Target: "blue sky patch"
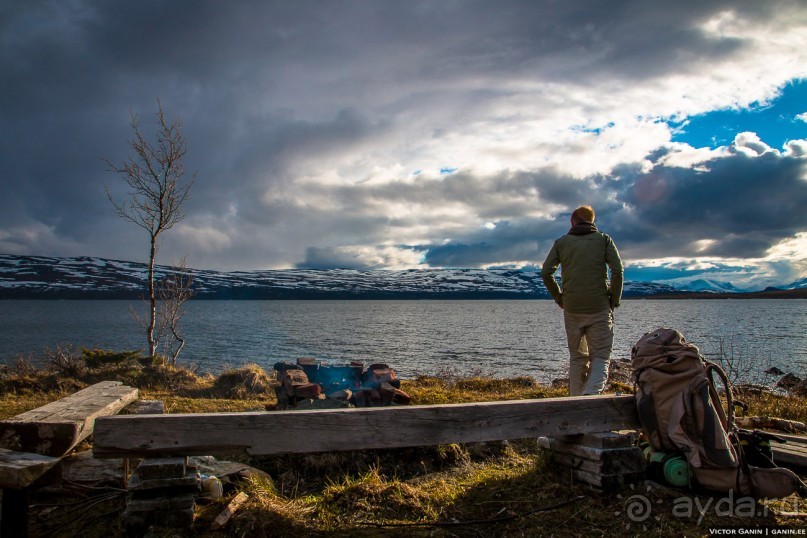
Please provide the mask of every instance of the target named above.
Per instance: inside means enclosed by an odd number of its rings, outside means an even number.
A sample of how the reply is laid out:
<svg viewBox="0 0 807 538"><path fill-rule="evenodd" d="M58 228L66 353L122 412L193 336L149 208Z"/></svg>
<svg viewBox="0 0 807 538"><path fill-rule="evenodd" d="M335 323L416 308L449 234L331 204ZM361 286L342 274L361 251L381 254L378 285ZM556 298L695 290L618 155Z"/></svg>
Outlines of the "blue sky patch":
<svg viewBox="0 0 807 538"><path fill-rule="evenodd" d="M615 126L615 122L610 122L605 125L601 127L588 127L580 125L571 127L571 131L586 133L591 133L599 135L604 131Z"/></svg>
<svg viewBox="0 0 807 538"><path fill-rule="evenodd" d="M672 141L686 143L694 147L709 147L713 148L730 145L738 133L748 131L756 133L763 142L776 149L781 149L785 141L797 139L807 139L807 121L796 119L798 115L807 113L807 80L801 79L787 84L782 90L780 96L771 102L765 104L755 103L748 109L736 110L724 109L688 118L687 122L675 123L669 122L670 127L675 130Z"/></svg>

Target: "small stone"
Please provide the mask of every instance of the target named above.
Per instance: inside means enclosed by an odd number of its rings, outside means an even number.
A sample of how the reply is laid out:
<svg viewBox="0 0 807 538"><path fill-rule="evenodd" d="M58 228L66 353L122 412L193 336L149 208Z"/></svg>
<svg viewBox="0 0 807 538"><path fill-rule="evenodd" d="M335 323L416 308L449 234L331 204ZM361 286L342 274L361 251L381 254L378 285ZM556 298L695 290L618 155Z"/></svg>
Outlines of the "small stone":
<svg viewBox="0 0 807 538"><path fill-rule="evenodd" d="M802 382L802 379L791 373L787 373L777 383L777 387L783 388L787 390L790 390L795 387Z"/></svg>

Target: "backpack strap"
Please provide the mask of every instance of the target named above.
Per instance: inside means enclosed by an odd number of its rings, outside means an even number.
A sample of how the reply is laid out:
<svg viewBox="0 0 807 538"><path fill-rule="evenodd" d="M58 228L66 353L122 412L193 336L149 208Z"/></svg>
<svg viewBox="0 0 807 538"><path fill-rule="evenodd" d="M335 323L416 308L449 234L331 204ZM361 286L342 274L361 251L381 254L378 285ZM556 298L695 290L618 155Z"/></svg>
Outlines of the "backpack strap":
<svg viewBox="0 0 807 538"><path fill-rule="evenodd" d="M712 362L704 360L705 364L705 370L709 384L709 391L719 417L726 432L730 432L735 429L734 401L730 383L727 375L723 369L718 365ZM724 408L716 389L713 374L717 374L725 388L727 404L727 410Z"/></svg>
<svg viewBox="0 0 807 538"><path fill-rule="evenodd" d="M733 447L738 462L735 478L735 491L739 492L743 491L742 482L744 477L750 476L751 471L741 443L739 431L735 424L734 401L730 383L726 372L717 364L710 361L704 360L706 373L709 384L709 390L716 410L720 419L723 423L729 442ZM724 409L715 385L713 374L716 374L724 385L727 403L727 413Z"/></svg>

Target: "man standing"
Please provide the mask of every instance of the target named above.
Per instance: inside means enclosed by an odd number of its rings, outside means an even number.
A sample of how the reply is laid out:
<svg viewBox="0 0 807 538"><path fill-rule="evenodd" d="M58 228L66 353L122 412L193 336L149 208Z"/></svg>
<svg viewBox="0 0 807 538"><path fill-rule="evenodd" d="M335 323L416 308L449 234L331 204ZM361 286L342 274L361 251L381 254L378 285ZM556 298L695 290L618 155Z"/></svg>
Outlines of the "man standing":
<svg viewBox="0 0 807 538"><path fill-rule="evenodd" d="M594 223L595 215L592 206L580 206L572 213L569 233L555 241L542 267L541 276L550 295L564 311L564 321L570 355L569 384L571 396L599 394L605 385L613 342L614 326L613 309L619 306L623 284L623 266L616 246L609 236L598 231ZM562 287L557 284L554 274L560 264ZM610 284L606 269L610 269Z"/></svg>

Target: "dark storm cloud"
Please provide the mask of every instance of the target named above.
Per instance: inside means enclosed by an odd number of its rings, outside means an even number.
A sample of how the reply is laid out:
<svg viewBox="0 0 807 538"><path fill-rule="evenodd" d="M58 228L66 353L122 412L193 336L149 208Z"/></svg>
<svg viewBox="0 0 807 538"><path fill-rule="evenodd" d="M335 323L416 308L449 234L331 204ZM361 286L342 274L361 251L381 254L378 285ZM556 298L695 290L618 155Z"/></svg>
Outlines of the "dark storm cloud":
<svg viewBox="0 0 807 538"><path fill-rule="evenodd" d="M704 163L708 170L658 166L645 175L635 171L617 180L607 180L607 189L603 189L603 179L596 177L581 181L558 176L553 179L542 177L534 181L540 199L573 208L582 202L595 206L598 226L616 239L623 256L634 258L697 257L762 258L770 247L807 229L807 214L802 209L807 203L807 166L804 160L770 152L756 158L736 153ZM539 260L545 256L553 239L567 231L570 212L563 212L555 218L532 219L513 225L506 223L491 230L476 230L446 244L420 245L428 250L425 260L435 266L490 265L502 260ZM534 180L524 176L506 183L516 192ZM477 192L477 204L482 208L491 192Z"/></svg>
<svg viewBox="0 0 807 538"><path fill-rule="evenodd" d="M407 181L367 187L359 186L329 190L327 195L346 211L344 224L351 221L355 231L381 228L374 207L393 204L397 200L406 200L408 204L436 208L461 205L468 220L466 231L456 234L448 243L411 245L425 252L424 262L432 266L480 266L513 261L537 260L545 254L554 239L567 231L571 209L582 203L594 204L601 213L600 221L608 222L610 210L620 204L609 199L612 190L603 188L604 179L598 176L580 180L551 171L532 173L505 173L492 177L481 177L463 173L452 174L439 181ZM450 228L451 223L438 211L424 220L424 216L386 220L385 226L406 228L425 223L436 230ZM323 251L317 251L317 258L306 266L326 266ZM547 208L559 206L571 208L558 214ZM511 217L530 213L543 214L535 217ZM334 263L345 263L334 258ZM341 233L350 233L346 228Z"/></svg>
<svg viewBox="0 0 807 538"><path fill-rule="evenodd" d="M619 198L631 207L614 215L613 230L621 236L630 253L640 257L680 256L762 257L771 246L807 228L807 215L802 209L807 201L807 185L804 160L768 153L758 157L750 157L740 153L707 162L708 172L684 168L657 167L650 173L625 180L625 188ZM699 248L696 241L711 240L710 246Z"/></svg>
<svg viewBox="0 0 807 538"><path fill-rule="evenodd" d="M508 261L529 261L538 262L543 254L541 246L547 249L552 245L548 242L547 230L554 228L553 223L543 219L534 219L515 223L505 222L499 223L495 228L478 232L463 238L463 242L454 242L442 245L421 246L426 249L425 262L436 267L470 267L489 266Z"/></svg>
<svg viewBox="0 0 807 538"><path fill-rule="evenodd" d="M164 254L177 257L191 250L191 263L212 268L253 268L276 265L361 266L364 251L392 244L424 252L427 265L481 265L541 259L552 240L566 231L569 210L581 202L594 204L602 227L620 238L620 248L634 256L757 256L778 241L805 229L802 160L775 154L752 157L736 154L713 159L706 172L657 164L651 173L642 172L642 159L659 162L665 152L632 155L609 171L574 175L553 162L521 161L531 150L584 158L596 142L558 141L556 147L537 141L528 150L496 150L501 162L482 171L466 165L468 136L554 118L560 131L608 114L597 107L620 106L620 94L638 88L652 97L671 75L681 77L736 63L758 50L752 34L705 30L708 21L738 18L760 32L769 26L781 33L804 18L800 2L692 1L669 3L637 0L596 3L577 1L379 1L219 2L215 1L63 2L7 2L0 7L0 176L4 196L0 216L0 250L30 254L63 254L134 258L141 237L113 215L103 188L106 181L115 195L122 192L101 159L119 162L126 157L130 110L137 114L144 131L151 133L158 98L170 116L182 116L189 149L185 169L199 175L186 208L189 219L165 241ZM439 177L400 179L425 163L459 170ZM485 149L494 143L483 140L472 147Z"/></svg>

